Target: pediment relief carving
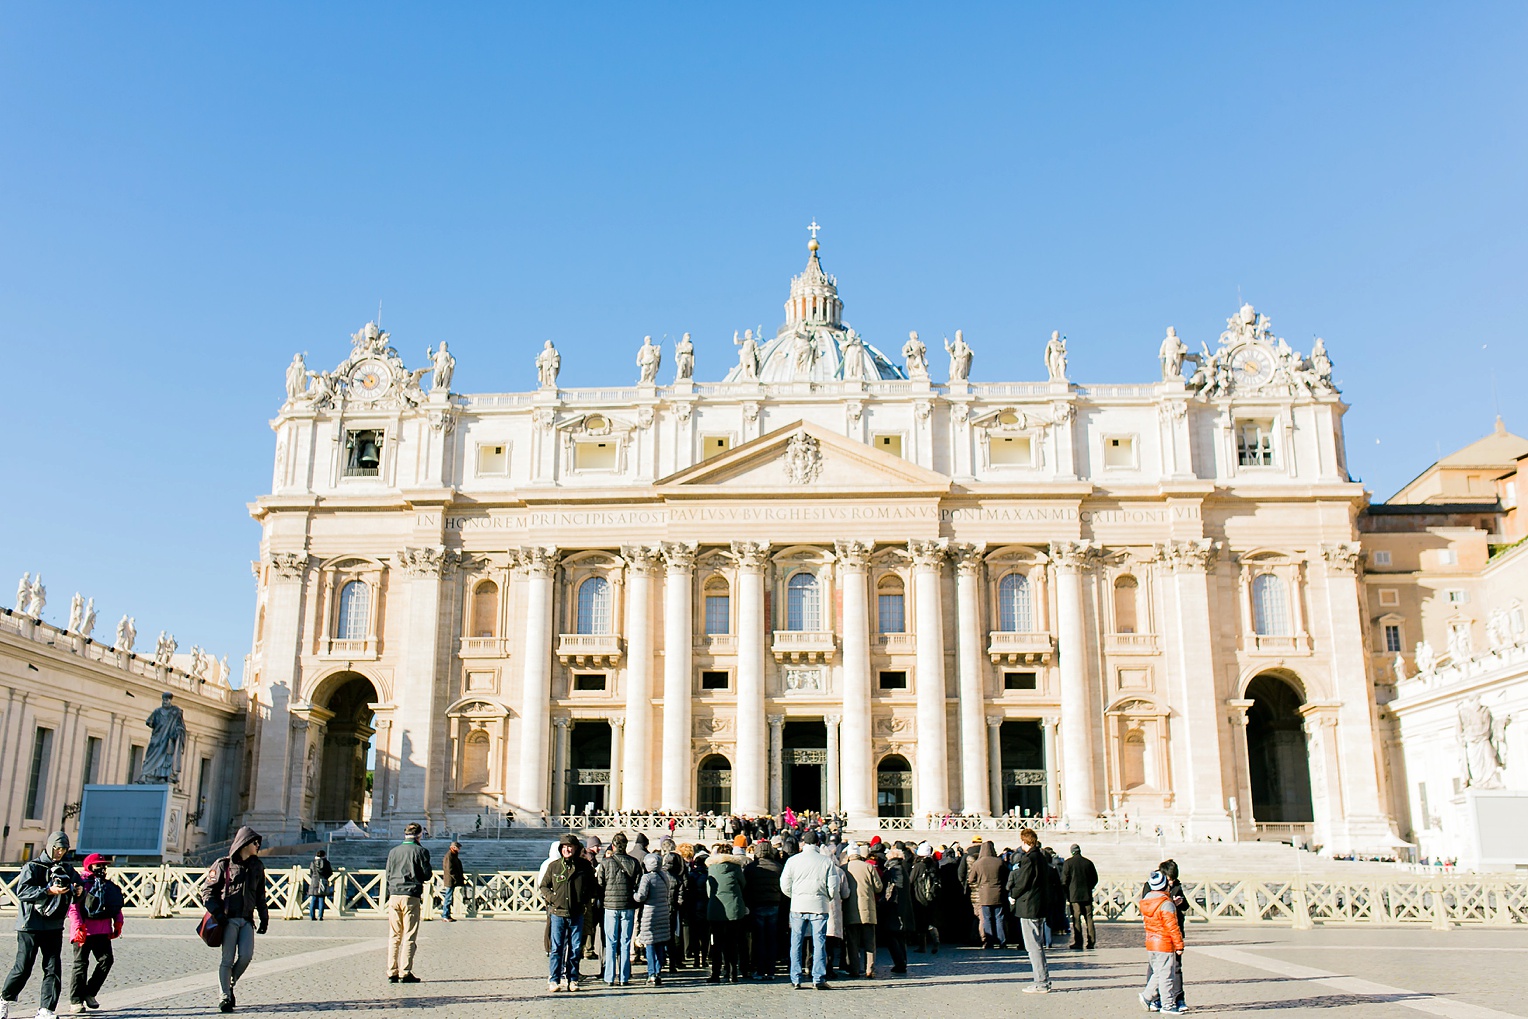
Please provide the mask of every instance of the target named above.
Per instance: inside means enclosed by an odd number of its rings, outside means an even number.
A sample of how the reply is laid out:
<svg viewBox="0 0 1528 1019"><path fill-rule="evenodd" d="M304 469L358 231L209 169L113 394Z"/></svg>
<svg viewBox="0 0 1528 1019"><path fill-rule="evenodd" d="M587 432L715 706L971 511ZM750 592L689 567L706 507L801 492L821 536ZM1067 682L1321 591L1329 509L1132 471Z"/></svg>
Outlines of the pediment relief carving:
<svg viewBox="0 0 1528 1019"><path fill-rule="evenodd" d="M691 467L659 481L659 486L719 486L805 492L848 489L871 489L888 493L905 493L912 489L921 494L938 494L948 490L951 479L907 460L811 424L795 423L748 442L727 453Z"/></svg>
<svg viewBox="0 0 1528 1019"><path fill-rule="evenodd" d="M624 437L640 427L640 423L625 418L600 412L573 415L557 422L554 429L572 438L592 438Z"/></svg>

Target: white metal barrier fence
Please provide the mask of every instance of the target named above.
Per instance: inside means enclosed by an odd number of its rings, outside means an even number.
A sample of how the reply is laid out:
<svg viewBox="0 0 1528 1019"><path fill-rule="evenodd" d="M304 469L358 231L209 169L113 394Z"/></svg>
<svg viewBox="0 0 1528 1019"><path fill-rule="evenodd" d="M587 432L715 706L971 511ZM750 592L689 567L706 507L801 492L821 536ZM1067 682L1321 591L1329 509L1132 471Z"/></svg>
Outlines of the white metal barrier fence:
<svg viewBox="0 0 1528 1019"><path fill-rule="evenodd" d="M1444 929L1454 925L1505 926L1528 923L1528 880L1512 875L1449 874L1337 880L1320 877L1284 879L1214 877L1184 882L1191 922L1270 924L1300 929L1317 924L1427 924ZM166 917L198 915L203 869L165 865L157 867L122 867L111 872L126 897L125 913L132 916ZM469 873L456 899L468 916L535 916L543 913L533 871L505 871L493 873ZM329 911L340 916L381 917L384 913L383 870L335 870L330 882ZM1139 922L1140 878L1105 877L1095 891L1094 912L1100 922ZM299 920L308 909L308 871L303 867L267 871L268 899L273 916ZM0 913L13 913L19 905L14 888L22 872L18 866L0 867ZM437 879L430 887L423 915L431 917L437 914L442 890Z"/></svg>

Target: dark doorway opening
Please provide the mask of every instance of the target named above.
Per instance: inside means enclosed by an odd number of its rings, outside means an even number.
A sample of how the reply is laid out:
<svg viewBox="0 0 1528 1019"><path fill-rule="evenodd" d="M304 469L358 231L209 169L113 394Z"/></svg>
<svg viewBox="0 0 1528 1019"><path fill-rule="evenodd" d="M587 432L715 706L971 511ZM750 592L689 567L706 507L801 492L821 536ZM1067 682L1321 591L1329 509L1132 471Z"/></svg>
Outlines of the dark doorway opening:
<svg viewBox="0 0 1528 1019"><path fill-rule="evenodd" d="M698 773L697 803L699 812L722 815L730 813L731 767L730 762L722 755L710 755L700 762Z"/></svg>
<svg viewBox="0 0 1528 1019"><path fill-rule="evenodd" d="M1003 721L1000 727L1000 753L1002 777L1002 807L1005 814L1017 807L1021 816L1044 816L1046 812L1043 733L1040 722L1036 720Z"/></svg>
<svg viewBox="0 0 1528 1019"><path fill-rule="evenodd" d="M590 719L574 719L569 734L568 810L573 813L583 813L590 809L604 809L609 806L612 736L609 721Z"/></svg>
<svg viewBox="0 0 1528 1019"><path fill-rule="evenodd" d="M896 754L889 754L877 764L877 795L878 817L912 817L912 770L906 759Z"/></svg>
<svg viewBox="0 0 1528 1019"><path fill-rule="evenodd" d="M1254 702L1247 710L1248 769L1254 821L1262 823L1306 823L1314 820L1309 761L1303 718L1299 711L1304 699L1291 684L1276 675L1265 674L1255 677L1247 687L1246 698Z"/></svg>
<svg viewBox="0 0 1528 1019"><path fill-rule="evenodd" d="M362 675L351 673L329 696L324 707L334 715L326 724L318 772L318 786L314 812L316 822L366 821L366 774L374 714L371 707L379 698L373 684Z"/></svg>
<svg viewBox="0 0 1528 1019"><path fill-rule="evenodd" d="M826 787L827 735L825 722L821 719L785 721L783 728L782 792L785 805L796 811L820 812L824 807Z"/></svg>

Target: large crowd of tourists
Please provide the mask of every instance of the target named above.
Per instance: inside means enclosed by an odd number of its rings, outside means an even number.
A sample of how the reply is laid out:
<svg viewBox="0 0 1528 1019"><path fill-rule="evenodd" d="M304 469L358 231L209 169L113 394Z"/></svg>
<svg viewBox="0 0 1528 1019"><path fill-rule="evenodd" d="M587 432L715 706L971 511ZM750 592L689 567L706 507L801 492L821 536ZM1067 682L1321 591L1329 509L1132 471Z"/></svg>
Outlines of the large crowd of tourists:
<svg viewBox="0 0 1528 1019"><path fill-rule="evenodd" d="M928 842L842 841L837 826L817 816L773 831L753 820L728 819L719 826L732 837L707 844L615 834L608 843L568 833L552 844L535 883L544 904L549 993L576 992L595 977L611 988L630 987L636 966L649 988L690 970L709 984L786 980L797 990L830 990L833 981L907 974L909 952L937 954L946 945L1017 949L1032 978L1025 993L1052 992L1048 953L1063 947L1082 952L1097 947L1092 902L1099 874L1077 845L1059 855L1028 828L1018 831L1018 846L1000 849L991 841L936 846ZM123 933L123 893L108 877L109 860L92 854L75 870L68 836L58 831L48 838L43 856L24 865L15 888L19 903L16 962L0 994L0 1019L7 1019L40 956L43 974L38 1019L54 1019L62 991L61 956L65 939L74 947L69 999L73 1013L92 1011L112 963L112 941ZM235 1011L237 984L253 958L255 938L268 928L267 882L257 833L245 826L202 879L204 915L197 931L218 953L219 1011ZM1139 901L1148 956L1147 985L1138 997L1147 1011L1186 1013L1182 982L1183 920L1187 904L1174 861L1166 860L1145 880ZM423 897L436 873L418 824L410 824L386 861L385 892L390 935L385 975L393 983L419 983L414 964ZM444 919L451 920L452 893L466 882L455 842L442 867ZM328 894L329 862L320 850L309 871L309 898L320 901ZM320 920L323 908L314 903L308 917Z"/></svg>

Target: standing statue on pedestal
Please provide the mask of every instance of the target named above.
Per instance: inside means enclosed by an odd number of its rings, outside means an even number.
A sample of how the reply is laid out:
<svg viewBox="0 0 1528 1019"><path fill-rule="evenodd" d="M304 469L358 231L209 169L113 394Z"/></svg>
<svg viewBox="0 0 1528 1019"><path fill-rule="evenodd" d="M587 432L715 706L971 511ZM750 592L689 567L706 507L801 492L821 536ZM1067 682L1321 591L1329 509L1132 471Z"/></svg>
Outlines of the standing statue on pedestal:
<svg viewBox="0 0 1528 1019"><path fill-rule="evenodd" d="M303 354L299 352L295 355L286 372L286 386L287 398L289 402L296 402L302 400L306 394L308 374Z"/></svg>
<svg viewBox="0 0 1528 1019"><path fill-rule="evenodd" d="M643 344L638 353L636 363L639 368L639 385L651 386L656 385L656 377L661 364L661 348L653 344L650 335L644 337Z"/></svg>
<svg viewBox="0 0 1528 1019"><path fill-rule="evenodd" d="M96 620L96 613L93 603L93 597L87 599L79 626L75 632L87 638L91 636Z"/></svg>
<svg viewBox="0 0 1528 1019"><path fill-rule="evenodd" d="M174 638L162 629L156 641L154 657L155 665L166 668L170 667L178 645Z"/></svg>
<svg viewBox="0 0 1528 1019"><path fill-rule="evenodd" d="M1503 787L1502 771L1505 761L1505 729L1511 718L1504 716L1497 719L1490 710L1481 703L1478 696L1471 696L1459 706L1456 731L1464 761L1467 786L1479 789L1494 789Z"/></svg>
<svg viewBox="0 0 1528 1019"><path fill-rule="evenodd" d="M972 348L964 342L962 330L956 329L955 338L953 345L946 339L944 346L950 357L949 378L950 382L965 382L969 380L969 374L973 358Z"/></svg>
<svg viewBox="0 0 1528 1019"><path fill-rule="evenodd" d="M1325 346L1324 339L1317 337L1314 343L1309 360L1310 368L1318 382L1329 388L1332 387L1332 374L1333 366Z"/></svg>
<svg viewBox="0 0 1528 1019"><path fill-rule="evenodd" d="M862 381L865 376L865 362L863 342L857 333L852 328L847 331L847 337L842 349L842 363L841 378L846 381Z"/></svg>
<svg viewBox="0 0 1528 1019"><path fill-rule="evenodd" d="M551 340L546 340L542 351L538 353L535 362L539 387L546 389L556 389L561 359Z"/></svg>
<svg viewBox="0 0 1528 1019"><path fill-rule="evenodd" d="M443 339L438 351L427 346L427 358L431 360L433 375L430 392L448 392L452 379L456 362L454 356L449 353L447 343Z"/></svg>
<svg viewBox="0 0 1528 1019"><path fill-rule="evenodd" d="M181 761L186 735L183 713L180 708L172 704L173 695L166 691L162 696L161 706L152 712L145 724L152 732L144 757L138 784L178 784L181 770Z"/></svg>
<svg viewBox="0 0 1528 1019"><path fill-rule="evenodd" d="M690 335L687 331L676 345L675 357L676 369L676 382L691 381L693 377L694 363L694 347Z"/></svg>
<svg viewBox="0 0 1528 1019"><path fill-rule="evenodd" d="M1429 641L1421 641L1416 644L1414 650L1414 659L1419 675L1425 675L1433 672L1436 664L1436 655Z"/></svg>
<svg viewBox="0 0 1528 1019"><path fill-rule="evenodd" d="M117 625L116 631L115 648L120 651L132 652L136 637L135 621L125 613Z"/></svg>
<svg viewBox="0 0 1528 1019"><path fill-rule="evenodd" d="M1063 383L1067 381L1067 349L1065 340L1058 331L1054 331L1045 349L1045 361L1049 376L1049 381L1053 383Z"/></svg>
<svg viewBox="0 0 1528 1019"><path fill-rule="evenodd" d="M902 353L906 361L907 376L911 379L928 379L927 351L926 345L920 340L917 331L910 331L909 339L902 349Z"/></svg>
<svg viewBox="0 0 1528 1019"><path fill-rule="evenodd" d="M1182 366L1188 351L1187 347L1177 335L1174 327L1169 326L1159 349L1162 377L1164 381L1182 379Z"/></svg>
<svg viewBox="0 0 1528 1019"><path fill-rule="evenodd" d="M758 379L758 347L753 330L745 330L742 339L738 338L736 330L734 334L734 344L739 346L739 363L741 370L740 375L743 380L752 381Z"/></svg>
<svg viewBox="0 0 1528 1019"><path fill-rule="evenodd" d="M83 617L84 601L80 593L76 592L71 600L69 620L67 628L67 632L79 632L79 627Z"/></svg>
<svg viewBox="0 0 1528 1019"><path fill-rule="evenodd" d="M1397 683L1401 682L1407 679L1406 666L1404 655L1397 652L1393 662L1393 670L1394 678Z"/></svg>
<svg viewBox="0 0 1528 1019"><path fill-rule="evenodd" d="M31 597L31 576L28 570L19 581L14 607L16 614L25 615L29 606Z"/></svg>

